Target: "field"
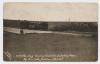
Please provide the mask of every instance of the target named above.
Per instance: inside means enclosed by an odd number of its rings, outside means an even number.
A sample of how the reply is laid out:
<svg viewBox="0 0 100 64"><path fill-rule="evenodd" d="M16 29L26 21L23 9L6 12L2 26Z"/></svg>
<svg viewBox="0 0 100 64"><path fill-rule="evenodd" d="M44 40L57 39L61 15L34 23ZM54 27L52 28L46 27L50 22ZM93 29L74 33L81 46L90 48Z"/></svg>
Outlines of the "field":
<svg viewBox="0 0 100 64"><path fill-rule="evenodd" d="M98 53L97 55L98 49L98 39L97 37L80 36L68 34L64 35L66 34L59 34L47 33L49 34L45 33L37 33L21 34L17 34L8 32L4 32L4 60L7 61L9 60L14 61L12 60L17 61L22 61L23 59L23 57L21 56L25 55L23 56L28 55L36 55L34 54L41 55L67 55L67 57L64 57L63 60L58 60L61 61L97 61ZM16 55L20 55L20 57L16 57ZM27 60L30 61L35 61L33 60ZM42 61L41 59L40 61ZM53 61L52 59L51 61Z"/></svg>

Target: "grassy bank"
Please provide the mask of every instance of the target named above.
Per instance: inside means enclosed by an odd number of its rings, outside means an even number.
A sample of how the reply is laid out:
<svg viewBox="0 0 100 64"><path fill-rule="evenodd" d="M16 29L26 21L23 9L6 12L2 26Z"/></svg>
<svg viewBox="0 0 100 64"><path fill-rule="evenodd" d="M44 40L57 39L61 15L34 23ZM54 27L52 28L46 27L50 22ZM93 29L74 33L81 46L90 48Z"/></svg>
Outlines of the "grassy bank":
<svg viewBox="0 0 100 64"><path fill-rule="evenodd" d="M23 56L22 58L16 58L16 55L24 54L27 55L36 55L34 54L41 55L46 55L44 54L49 55L69 55L71 54L76 56L74 57L66 58L66 57L62 60L60 61L96 61L97 59L97 45L98 43L97 38L91 37L86 37L69 35L67 34L68 35L63 34L65 35L61 34L55 34L51 33L47 34L44 33L40 34L36 33L26 34L24 35L12 33L6 32L4 32L4 52L8 52L7 51L11 54L11 60L18 61L19 61L23 60ZM5 61L9 60L9 58L7 59L5 54L4 58L5 56L4 60L7 60Z"/></svg>

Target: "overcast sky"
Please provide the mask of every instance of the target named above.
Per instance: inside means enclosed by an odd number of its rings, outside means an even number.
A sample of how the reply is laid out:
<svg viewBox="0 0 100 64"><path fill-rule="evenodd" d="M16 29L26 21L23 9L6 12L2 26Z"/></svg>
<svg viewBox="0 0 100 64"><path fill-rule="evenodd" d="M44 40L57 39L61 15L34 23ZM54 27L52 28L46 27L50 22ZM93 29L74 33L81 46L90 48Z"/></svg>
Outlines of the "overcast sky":
<svg viewBox="0 0 100 64"><path fill-rule="evenodd" d="M93 22L97 21L98 17L98 5L95 3L5 3L4 6L4 19L12 19L21 20L25 20L40 21L69 21L69 17L70 19L70 21L95 21Z"/></svg>

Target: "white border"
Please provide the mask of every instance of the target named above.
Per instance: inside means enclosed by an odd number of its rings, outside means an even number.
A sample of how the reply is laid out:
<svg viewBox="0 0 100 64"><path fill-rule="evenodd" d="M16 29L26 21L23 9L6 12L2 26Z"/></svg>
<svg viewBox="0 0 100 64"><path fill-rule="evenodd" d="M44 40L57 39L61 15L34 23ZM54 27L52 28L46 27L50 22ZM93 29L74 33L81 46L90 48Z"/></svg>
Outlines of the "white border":
<svg viewBox="0 0 100 64"><path fill-rule="evenodd" d="M0 0L0 64L3 64L3 60L2 62L3 56L3 20L2 22L3 16L3 0Z"/></svg>
<svg viewBox="0 0 100 64"><path fill-rule="evenodd" d="M98 55L98 61L97 62L5 62L3 61L3 20L2 19L3 19L3 2L85 2L85 3L97 3L97 2L100 2L98 0L4 0L4 1L3 0L0 0L0 64L51 64L52 63L52 64L100 64L100 56ZM99 45L100 41L98 42L98 54L100 54L100 44ZM100 13L99 13L98 19L100 21L100 18L99 17L100 17ZM100 33L100 27L98 27L99 28L98 33ZM100 22L98 22L98 26L100 25ZM98 40L100 40L100 36ZM100 8L99 9L98 11L100 10ZM100 5L99 6L100 7ZM100 4L100 3L99 3ZM99 35L100 35L100 34Z"/></svg>
<svg viewBox="0 0 100 64"><path fill-rule="evenodd" d="M98 2L98 0L4 0L4 2Z"/></svg>

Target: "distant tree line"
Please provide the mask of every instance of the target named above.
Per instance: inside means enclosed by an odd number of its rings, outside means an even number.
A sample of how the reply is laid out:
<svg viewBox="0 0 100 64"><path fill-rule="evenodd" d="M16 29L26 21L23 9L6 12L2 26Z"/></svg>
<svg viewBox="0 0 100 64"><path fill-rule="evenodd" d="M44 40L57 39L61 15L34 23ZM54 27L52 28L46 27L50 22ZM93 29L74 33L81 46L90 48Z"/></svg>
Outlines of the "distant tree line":
<svg viewBox="0 0 100 64"><path fill-rule="evenodd" d="M63 22L63 25L62 23L61 25L62 22L58 23L60 22L52 22L52 24L48 24L51 22L46 22L32 21L28 21L14 20L4 20L4 27L10 27L24 29L38 30L44 30L57 31L73 31L86 32L98 32L98 26L97 22ZM52 25L52 26L54 27L50 28L48 27ZM59 25L56 25L57 24Z"/></svg>
<svg viewBox="0 0 100 64"><path fill-rule="evenodd" d="M98 30L98 24L95 22L67 22L66 25L63 25L55 26L49 30L56 31L73 31L86 32L97 32Z"/></svg>

